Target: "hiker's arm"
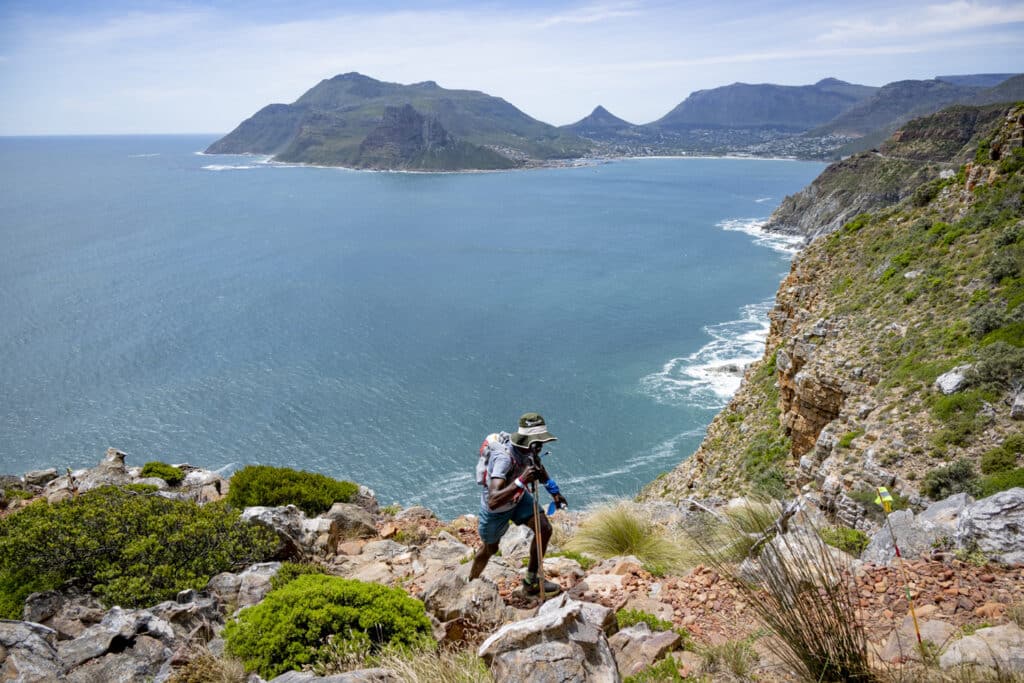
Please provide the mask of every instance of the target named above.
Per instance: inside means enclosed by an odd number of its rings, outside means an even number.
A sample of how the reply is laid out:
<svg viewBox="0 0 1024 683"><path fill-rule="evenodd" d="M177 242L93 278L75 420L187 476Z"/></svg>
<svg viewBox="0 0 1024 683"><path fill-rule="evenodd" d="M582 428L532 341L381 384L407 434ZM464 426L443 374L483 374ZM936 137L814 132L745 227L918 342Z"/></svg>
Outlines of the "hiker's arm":
<svg viewBox="0 0 1024 683"><path fill-rule="evenodd" d="M536 478L536 471L528 467L519 478L506 482L504 478L491 477L488 486L488 505L491 509L509 504L518 498L525 489L528 484Z"/></svg>

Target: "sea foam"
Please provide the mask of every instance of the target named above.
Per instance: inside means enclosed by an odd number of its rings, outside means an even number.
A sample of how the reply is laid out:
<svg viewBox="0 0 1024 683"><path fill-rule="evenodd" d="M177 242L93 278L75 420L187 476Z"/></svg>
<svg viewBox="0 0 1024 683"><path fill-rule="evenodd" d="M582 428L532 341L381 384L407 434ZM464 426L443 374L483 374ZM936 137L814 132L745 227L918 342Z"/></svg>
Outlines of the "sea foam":
<svg viewBox="0 0 1024 683"><path fill-rule="evenodd" d="M254 169L259 167L256 165L232 165L210 164L210 165L201 166L203 170L214 171L243 170Z"/></svg>
<svg viewBox="0 0 1024 683"><path fill-rule="evenodd" d="M804 241L803 237L770 232L763 229L768 220L759 218L742 218L725 220L718 223L717 227L727 231L733 231L742 232L751 236L757 244L791 256L798 252Z"/></svg>

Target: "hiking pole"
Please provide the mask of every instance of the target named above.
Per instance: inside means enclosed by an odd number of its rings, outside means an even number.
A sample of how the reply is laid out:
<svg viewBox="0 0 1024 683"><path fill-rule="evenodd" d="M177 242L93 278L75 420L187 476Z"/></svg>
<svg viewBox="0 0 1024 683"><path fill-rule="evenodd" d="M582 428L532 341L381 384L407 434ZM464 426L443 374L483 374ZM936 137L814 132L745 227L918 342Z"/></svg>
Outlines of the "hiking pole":
<svg viewBox="0 0 1024 683"><path fill-rule="evenodd" d="M534 524L535 538L538 562L537 574L538 580L540 600L542 604L545 600L545 595L543 563L543 549L541 535L540 513L538 500L537 481L531 482L531 491L533 498Z"/></svg>
<svg viewBox="0 0 1024 683"><path fill-rule="evenodd" d="M889 515L892 509L893 499L886 487L877 487L878 495L875 502L882 506L887 525L892 539L901 576L903 580L905 594L908 601L910 612L915 630L918 645L923 661L927 660L914 605L909 588L909 582L897 540Z"/></svg>

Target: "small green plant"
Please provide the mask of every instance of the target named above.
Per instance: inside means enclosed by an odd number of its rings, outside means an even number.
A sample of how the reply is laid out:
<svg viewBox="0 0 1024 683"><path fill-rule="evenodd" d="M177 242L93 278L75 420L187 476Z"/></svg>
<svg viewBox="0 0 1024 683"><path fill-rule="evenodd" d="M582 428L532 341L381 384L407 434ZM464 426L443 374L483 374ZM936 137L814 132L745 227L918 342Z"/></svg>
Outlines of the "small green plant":
<svg viewBox="0 0 1024 683"><path fill-rule="evenodd" d="M271 589L278 589L300 576L308 574L327 574L326 570L322 565L311 562L284 562L276 574L270 579Z"/></svg>
<svg viewBox="0 0 1024 683"><path fill-rule="evenodd" d="M976 495L979 491L979 484L977 475L971 462L966 459L960 459L950 465L933 469L926 474L921 486L921 493L934 500L940 500L960 492Z"/></svg>
<svg viewBox="0 0 1024 683"><path fill-rule="evenodd" d="M229 621L224 630L226 651L242 659L248 669L255 671L268 680L284 672L314 665L330 657L330 646L350 652L377 652L389 645L404 647L424 646L431 632L431 627L421 602L410 597L400 590L375 584L317 574L304 574L268 594L262 602L241 612L236 619Z"/></svg>
<svg viewBox="0 0 1024 683"><path fill-rule="evenodd" d="M865 550L870 540L867 534L859 530L840 526L835 526L821 530L822 539L829 545L837 548L857 557Z"/></svg>
<svg viewBox="0 0 1024 683"><path fill-rule="evenodd" d="M745 476L751 483L755 493L770 497L782 497L786 492L785 474L782 468L790 451L790 440L782 434L765 431L754 435L741 457L741 464Z"/></svg>
<svg viewBox="0 0 1024 683"><path fill-rule="evenodd" d="M562 557L576 561L584 571L588 570L595 564L595 560L578 552L564 550L562 551L548 552L545 557Z"/></svg>
<svg viewBox="0 0 1024 683"><path fill-rule="evenodd" d="M987 555L977 547L970 547L968 548L962 548L955 551L954 556L961 561L978 567L982 567L988 564L989 559Z"/></svg>
<svg viewBox="0 0 1024 683"><path fill-rule="evenodd" d="M641 610L627 609L622 609L617 612L616 616L617 624L620 629L625 629L640 623L645 623L653 631L672 631L674 627L673 622L660 619L655 615Z"/></svg>
<svg viewBox="0 0 1024 683"><path fill-rule="evenodd" d="M240 508L251 506L280 506L293 504L311 517L326 511L336 502L348 502L357 494L358 486L352 482L330 478L324 475L286 468L259 465L246 467L236 472L231 478L227 501L233 506Z"/></svg>
<svg viewBox="0 0 1024 683"><path fill-rule="evenodd" d="M623 679L623 683L687 683L693 679L681 675L674 659L670 657L666 657L646 668L638 673Z"/></svg>
<svg viewBox="0 0 1024 683"><path fill-rule="evenodd" d="M146 478L152 477L161 479L171 486L177 486L185 479L185 473L180 468L158 461L149 461L143 467L141 473L141 477Z"/></svg>
<svg viewBox="0 0 1024 683"><path fill-rule="evenodd" d="M960 629L962 636L970 636L980 629L992 627L994 625L986 621L964 624Z"/></svg>
<svg viewBox="0 0 1024 683"><path fill-rule="evenodd" d="M396 503L394 504L388 505L381 508L380 511L383 515L393 516L402 510L402 506Z"/></svg>
<svg viewBox="0 0 1024 683"><path fill-rule="evenodd" d="M624 503L593 512L584 520L574 537L566 543L566 550L590 554L603 558L628 555L635 555L647 569L663 570L680 567L686 557L677 542Z"/></svg>
<svg viewBox="0 0 1024 683"><path fill-rule="evenodd" d="M856 430L845 433L839 440L838 445L841 448L849 448L855 439L864 434L864 430Z"/></svg>

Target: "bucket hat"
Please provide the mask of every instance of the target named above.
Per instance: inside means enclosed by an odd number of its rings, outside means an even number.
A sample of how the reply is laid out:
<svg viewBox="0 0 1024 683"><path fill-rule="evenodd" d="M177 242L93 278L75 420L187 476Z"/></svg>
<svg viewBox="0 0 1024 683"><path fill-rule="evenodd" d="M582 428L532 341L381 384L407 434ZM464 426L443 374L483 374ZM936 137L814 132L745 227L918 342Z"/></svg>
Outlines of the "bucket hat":
<svg viewBox="0 0 1024 683"><path fill-rule="evenodd" d="M537 442L546 443L558 439L548 431L544 418L539 413L533 412L529 412L522 415L519 420L519 426L517 432L511 435L511 440L513 444L522 448L528 448L531 443Z"/></svg>

